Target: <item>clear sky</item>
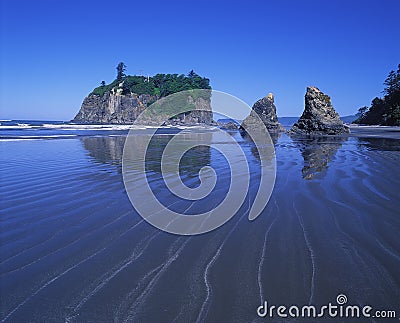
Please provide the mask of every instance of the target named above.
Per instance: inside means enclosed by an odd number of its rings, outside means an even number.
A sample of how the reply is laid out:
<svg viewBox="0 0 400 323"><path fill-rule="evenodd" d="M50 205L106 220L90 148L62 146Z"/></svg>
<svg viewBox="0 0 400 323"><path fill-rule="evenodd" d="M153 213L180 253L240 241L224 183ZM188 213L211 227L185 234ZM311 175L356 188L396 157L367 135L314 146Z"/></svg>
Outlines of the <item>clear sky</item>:
<svg viewBox="0 0 400 323"><path fill-rule="evenodd" d="M361 106L368 105L375 96L381 96L382 84L388 73L400 63L399 20L400 0L374 0L251 1L155 1L151 0L133 1L59 1L49 0L21 1L1 0L1 94L0 119L71 120L77 112L84 97L104 79L109 84L115 77L117 63L123 61L127 66L127 74L136 74L177 73L187 73L193 68L198 74L210 78L213 89L227 92L238 97L251 105L269 92L273 92L279 116L299 116L303 110L305 89L313 84L332 97L333 105L341 115L353 114Z"/></svg>

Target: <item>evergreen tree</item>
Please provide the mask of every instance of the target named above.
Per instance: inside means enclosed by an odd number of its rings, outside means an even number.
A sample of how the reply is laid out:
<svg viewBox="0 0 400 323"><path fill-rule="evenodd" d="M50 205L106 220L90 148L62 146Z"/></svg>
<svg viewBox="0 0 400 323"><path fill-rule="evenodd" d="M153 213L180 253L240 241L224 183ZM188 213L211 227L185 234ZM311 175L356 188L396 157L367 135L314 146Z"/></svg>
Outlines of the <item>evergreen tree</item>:
<svg viewBox="0 0 400 323"><path fill-rule="evenodd" d="M357 120L354 121L354 123L365 124L376 124L394 126L400 126L400 65L399 63L397 72L391 71L388 76L384 82L385 87L383 93L385 94L383 98L376 98L372 100L371 107L360 112L360 110L365 108L358 109L360 114Z"/></svg>
<svg viewBox="0 0 400 323"><path fill-rule="evenodd" d="M126 68L126 65L122 62L121 62L117 65L116 70L117 68L117 80L120 81L126 76L124 72L125 72Z"/></svg>
<svg viewBox="0 0 400 323"><path fill-rule="evenodd" d="M400 65L399 63L397 73L393 70L390 72L387 78L384 83L385 87L386 86L383 92L387 95L390 95L397 91L400 91Z"/></svg>
<svg viewBox="0 0 400 323"><path fill-rule="evenodd" d="M369 107L365 106L360 108L359 108L357 113L356 114L357 117L359 118L365 115L366 112L368 111Z"/></svg>

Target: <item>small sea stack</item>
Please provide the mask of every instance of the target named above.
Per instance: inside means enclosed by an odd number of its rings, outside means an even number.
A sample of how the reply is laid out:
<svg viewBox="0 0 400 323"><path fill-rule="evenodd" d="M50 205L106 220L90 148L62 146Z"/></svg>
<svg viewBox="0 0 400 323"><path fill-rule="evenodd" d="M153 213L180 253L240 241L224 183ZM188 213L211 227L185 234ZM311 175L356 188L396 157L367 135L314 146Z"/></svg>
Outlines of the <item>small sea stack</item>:
<svg viewBox="0 0 400 323"><path fill-rule="evenodd" d="M349 128L345 126L339 115L332 106L330 97L315 87L309 86L305 95L305 107L302 115L299 119L293 126L289 132L293 134L318 135L333 135L349 133Z"/></svg>
<svg viewBox="0 0 400 323"><path fill-rule="evenodd" d="M250 115L245 118L242 123L241 128L253 129L258 126L257 119L256 120L257 115L262 121L265 125L269 133L270 132L282 132L285 130L278 121L276 110L276 107L274 103L274 97L272 93L269 93L268 95L254 103Z"/></svg>

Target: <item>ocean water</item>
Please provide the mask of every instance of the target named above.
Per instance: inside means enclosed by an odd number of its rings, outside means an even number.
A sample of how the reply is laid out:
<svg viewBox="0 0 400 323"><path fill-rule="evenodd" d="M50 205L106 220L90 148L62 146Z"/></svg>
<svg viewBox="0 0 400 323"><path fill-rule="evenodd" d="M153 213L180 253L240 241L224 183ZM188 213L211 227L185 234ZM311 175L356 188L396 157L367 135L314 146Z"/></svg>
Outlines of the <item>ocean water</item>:
<svg viewBox="0 0 400 323"><path fill-rule="evenodd" d="M0 145L1 173L0 322L262 322L266 320L257 316L257 308L265 301L274 305L323 305L335 302L337 295L346 294L349 304L368 305L378 310L395 310L400 317L400 199L400 136L396 128L354 129L350 136L340 137L292 138L285 134L273 137L276 154L277 175L273 193L265 209L254 222L247 219L249 206L258 188L260 168L258 156L253 144L236 131L229 132L242 149L247 159L251 175L250 188L243 205L234 217L219 229L197 236L179 236L163 232L151 226L138 215L128 199L122 178L121 160L128 126L85 126L54 122L2 121L0 127ZM216 150L201 146L188 152L180 162L180 174L185 184L194 188L199 184L198 171L205 166L212 166L219 176L212 202L217 204L222 200L230 183L227 161ZM165 128L154 137L154 144L148 152L146 168L150 185L166 205L178 211L195 211L189 201L178 201L170 205L164 189L159 164L163 146L178 132L185 131L189 134L195 130ZM215 138L211 129L206 131L211 144ZM211 202L197 207L210 208Z"/></svg>

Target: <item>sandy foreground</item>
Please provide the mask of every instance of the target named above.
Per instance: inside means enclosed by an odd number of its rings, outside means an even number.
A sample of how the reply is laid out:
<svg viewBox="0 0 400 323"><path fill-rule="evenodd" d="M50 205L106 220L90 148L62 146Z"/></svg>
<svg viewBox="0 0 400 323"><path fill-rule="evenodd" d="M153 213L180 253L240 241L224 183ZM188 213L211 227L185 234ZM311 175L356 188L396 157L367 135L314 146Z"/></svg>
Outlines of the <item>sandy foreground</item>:
<svg viewBox="0 0 400 323"><path fill-rule="evenodd" d="M266 322L257 316L256 309L266 300L271 306L312 304L322 306L334 301L339 294L347 295L349 304L369 305L375 310L398 310L400 295L400 223L399 214L400 162L399 127L351 126L351 136L311 138L290 138L286 133L275 139L277 173L273 193L265 209L255 221L247 220L247 212L258 189L259 163L253 147L238 134L234 134L249 161L251 176L250 188L243 206L233 218L217 230L198 236L181 236L165 233L146 223L134 209L127 197L121 175L121 161L125 137L100 134L66 139L9 141L1 143L0 195L2 200L0 262L0 321L21 322ZM198 203L185 200L177 200L170 196L163 184L158 165L165 136L160 135L149 152L148 179L156 194L167 206L179 212L197 212L218 203L225 195L230 183L229 166L218 152L205 147L193 151L181 161L181 180L188 185L198 185L198 170L210 164L218 173L217 189L210 198Z"/></svg>

